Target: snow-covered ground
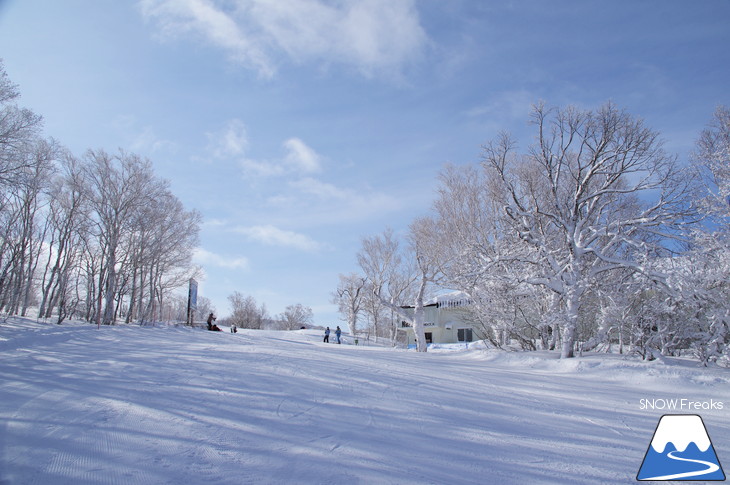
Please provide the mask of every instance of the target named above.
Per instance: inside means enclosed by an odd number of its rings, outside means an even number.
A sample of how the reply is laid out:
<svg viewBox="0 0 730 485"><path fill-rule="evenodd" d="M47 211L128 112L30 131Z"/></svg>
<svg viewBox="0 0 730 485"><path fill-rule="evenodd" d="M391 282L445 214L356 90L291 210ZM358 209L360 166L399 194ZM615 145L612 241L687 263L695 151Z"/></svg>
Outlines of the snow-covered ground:
<svg viewBox="0 0 730 485"><path fill-rule="evenodd" d="M427 484L554 484L633 483L660 417L664 414L701 414L721 463L730 464L730 371L718 368L704 369L689 361L643 362L617 355L593 355L562 361L547 353L506 353L480 350L436 351L425 354L385 348L321 343L319 331L212 333L191 328L120 326L100 328L79 324L52 325L13 320L0 324L0 484ZM668 399L685 399L713 409L644 409L649 399L660 405Z"/></svg>

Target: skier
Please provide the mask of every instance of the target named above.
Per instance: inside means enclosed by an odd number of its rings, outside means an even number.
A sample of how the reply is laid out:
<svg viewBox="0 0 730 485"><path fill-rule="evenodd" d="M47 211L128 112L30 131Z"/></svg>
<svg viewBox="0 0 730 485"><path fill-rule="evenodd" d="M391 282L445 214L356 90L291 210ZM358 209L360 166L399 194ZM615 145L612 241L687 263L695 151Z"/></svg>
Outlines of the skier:
<svg viewBox="0 0 730 485"><path fill-rule="evenodd" d="M337 326L335 333L336 334L337 344L340 344L341 342L340 338L341 336L341 330L339 326Z"/></svg>
<svg viewBox="0 0 730 485"><path fill-rule="evenodd" d="M327 327L324 333L324 337L323 342L325 343L329 343L330 328L328 327Z"/></svg>

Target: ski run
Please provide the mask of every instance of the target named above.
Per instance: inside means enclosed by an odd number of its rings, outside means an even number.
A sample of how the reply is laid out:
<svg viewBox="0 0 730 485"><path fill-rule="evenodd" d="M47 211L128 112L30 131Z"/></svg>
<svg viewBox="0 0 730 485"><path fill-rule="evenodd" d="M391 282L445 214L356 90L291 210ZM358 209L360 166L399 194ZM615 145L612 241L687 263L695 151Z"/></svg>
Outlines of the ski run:
<svg viewBox="0 0 730 485"><path fill-rule="evenodd" d="M667 358L665 363L616 354L589 354L572 359L557 359L557 353L535 352L528 353L487 350L477 344L436 348L424 353L371 345L358 345L347 335L342 345L323 343L320 330L212 332L186 327L95 326L75 323L56 325L12 318L0 324L0 485L173 484L605 484L636 483L636 475L660 417L665 414L700 414L721 463L730 463L730 371L718 367L700 368L695 361Z"/></svg>

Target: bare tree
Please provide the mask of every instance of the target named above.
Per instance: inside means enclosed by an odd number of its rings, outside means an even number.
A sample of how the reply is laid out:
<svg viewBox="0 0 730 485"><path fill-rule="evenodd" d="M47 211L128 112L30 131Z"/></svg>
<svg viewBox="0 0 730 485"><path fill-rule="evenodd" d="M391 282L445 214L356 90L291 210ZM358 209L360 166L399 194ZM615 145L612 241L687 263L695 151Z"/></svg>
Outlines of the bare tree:
<svg viewBox="0 0 730 485"><path fill-rule="evenodd" d="M197 243L200 217L195 211L186 211L165 182L155 177L150 162L123 151L111 156L102 150L88 151L81 161L68 154L59 160L60 148L54 141L40 138L41 118L30 111L16 106L19 91L8 79L0 62L0 310L23 314L34 304L40 292L39 317L48 318L57 308L59 324L69 312L82 308L85 318L112 323L121 312L127 312L128 322L135 314L160 318L163 306L170 312L177 302L164 303L174 288L183 285L197 270L191 263L192 250Z"/></svg>
<svg viewBox="0 0 730 485"><path fill-rule="evenodd" d="M64 173L55 179L50 193L49 210L49 219L50 227L48 243L48 256L43 273L41 287L41 298L38 316L49 319L55 306L59 307L59 323L63 320L64 312L62 307L66 302L65 298L74 265L79 260L80 235L86 231L85 203L82 192L79 160L67 153L61 162L61 169Z"/></svg>
<svg viewBox="0 0 730 485"><path fill-rule="evenodd" d="M20 95L16 85L10 82L0 61L0 224L0 309L15 313L26 308L31 294L33 274L41 241L36 231L39 227L36 209L45 202L40 196L47 183L48 171L52 168L46 155L52 143L40 139L41 117L29 110L18 107L16 102Z"/></svg>
<svg viewBox="0 0 730 485"><path fill-rule="evenodd" d="M442 234L436 231L436 222L430 217L417 218L411 225L409 234L410 252L413 258L415 271L415 292L412 321L416 338L418 352L427 352L427 345L425 334L425 301L430 285L437 282L440 275L438 261L439 256L443 254L438 249Z"/></svg>
<svg viewBox="0 0 730 485"><path fill-rule="evenodd" d="M285 310L280 316L279 318L284 324L285 330L294 330L311 324L313 319L313 313L312 309L301 304L296 304L294 305L288 305Z"/></svg>
<svg viewBox="0 0 730 485"><path fill-rule="evenodd" d="M20 96L18 88L8 78L3 65L0 60L0 191L5 187L11 187L16 185L25 170L32 166L33 159L27 155L32 152L35 141L39 138L42 121L41 117L30 110L18 107L16 103Z"/></svg>
<svg viewBox="0 0 730 485"><path fill-rule="evenodd" d="M339 313L343 316L343 320L347 323L349 331L353 335L357 335L357 323L364 295L366 284L366 278L354 273L347 275L340 274L338 287L332 295L332 303L337 304Z"/></svg>
<svg viewBox="0 0 730 485"><path fill-rule="evenodd" d="M43 242L48 225L44 221L43 212L48 200L46 194L54 167L53 162L57 152L57 146L51 141L38 139L32 145L28 145L29 152L25 154L28 160L15 173L15 185L10 192L5 211L11 213L5 236L4 247L11 249L10 254L6 254L2 280L3 291L0 297L0 308L5 307L9 313L25 315L34 291L34 277L43 247Z"/></svg>
<svg viewBox="0 0 730 485"><path fill-rule="evenodd" d="M197 268L193 267L191 261L193 249L197 244L201 216L195 211L186 211L179 199L165 188L159 186L157 194L151 201L138 211L125 245L129 253L130 293L130 315L139 309L138 316L143 320L155 319L155 315L162 306L162 297L171 290L183 286L191 277L195 277Z"/></svg>
<svg viewBox="0 0 730 485"><path fill-rule="evenodd" d="M376 343L381 336L390 339L394 344L397 338L397 328L398 320L393 312L389 309L374 295L369 291L364 291L362 301L360 308L364 315L368 324L368 335L374 335Z"/></svg>
<svg viewBox="0 0 730 485"><path fill-rule="evenodd" d="M228 299L231 305L232 313L229 319L230 323L240 328L260 329L268 316L265 305L258 306L255 300L252 296L245 296L236 290L233 294L229 295Z"/></svg>
<svg viewBox="0 0 730 485"><path fill-rule="evenodd" d="M411 226L408 251L404 252L390 229L386 230L382 235L363 239L362 249L358 254L358 262L368 281L370 291L380 300L383 305L390 309L402 319L413 326L417 341L417 351L427 352L427 343L425 339L425 319L424 303L429 286L435 279L438 269L434 259L435 252L421 232L434 225L432 220L425 218L415 221ZM412 312L405 307L412 305Z"/></svg>
<svg viewBox="0 0 730 485"><path fill-rule="evenodd" d="M122 152L113 156L101 150L90 150L85 154L84 177L84 185L89 203L94 216L94 222L104 257L99 287L99 304L104 298L105 304L103 313L99 312L97 316L105 324L110 324L114 321L115 307L114 301L117 293L117 266L120 247L124 235L134 218L133 214L146 204L151 203L159 192L159 182L154 178L150 162L135 155Z"/></svg>

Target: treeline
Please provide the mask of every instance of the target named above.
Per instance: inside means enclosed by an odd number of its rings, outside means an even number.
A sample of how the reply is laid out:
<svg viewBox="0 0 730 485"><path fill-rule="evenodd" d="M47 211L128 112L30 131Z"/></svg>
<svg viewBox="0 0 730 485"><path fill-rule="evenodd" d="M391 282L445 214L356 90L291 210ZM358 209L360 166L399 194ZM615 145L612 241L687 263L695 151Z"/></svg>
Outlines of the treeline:
<svg viewBox="0 0 730 485"><path fill-rule="evenodd" d="M518 141L505 133L484 145L480 164L447 167L440 173L440 184L431 215L415 220L403 238L390 231L364 238L358 257L361 273L342 277L334 297L352 330L362 318L382 333L395 334L396 322L405 320L414 326L421 351L425 351L423 301L438 288L464 291L472 301L463 315L481 329L481 336L498 348L517 345L526 350L555 349L565 358L586 350L607 350L637 353L648 359L671 355L693 355L703 363L714 362L730 365L730 109L719 107L707 128L701 131L691 161L683 161L664 151L659 135L642 121L611 104L592 110L548 107L536 104L530 121L536 130L533 143L520 151Z"/></svg>
<svg viewBox="0 0 730 485"><path fill-rule="evenodd" d="M155 175L150 161L122 150L112 154L102 150L89 150L81 156L75 156L54 140L42 137L42 117L18 106L19 92L0 65L0 313L26 316L31 308L38 308L38 318L54 318L57 323L71 317L107 324L123 319L127 321L156 321L165 317L163 311L179 313L180 302L171 296L172 290L183 286L196 273L190 258L198 239L201 217L197 212L185 210L179 199L170 191L169 184Z"/></svg>
<svg viewBox="0 0 730 485"><path fill-rule="evenodd" d="M235 291L227 297L232 310L230 315L218 323L248 329L295 330L313 325L313 311L310 307L299 304L288 305L282 313L271 317L264 303L258 304L253 296L246 296L237 291Z"/></svg>

